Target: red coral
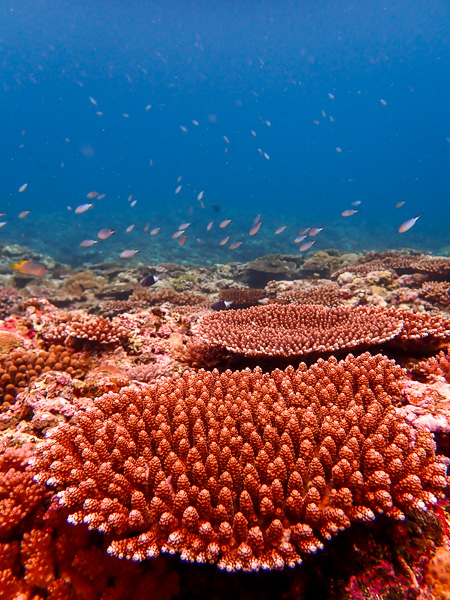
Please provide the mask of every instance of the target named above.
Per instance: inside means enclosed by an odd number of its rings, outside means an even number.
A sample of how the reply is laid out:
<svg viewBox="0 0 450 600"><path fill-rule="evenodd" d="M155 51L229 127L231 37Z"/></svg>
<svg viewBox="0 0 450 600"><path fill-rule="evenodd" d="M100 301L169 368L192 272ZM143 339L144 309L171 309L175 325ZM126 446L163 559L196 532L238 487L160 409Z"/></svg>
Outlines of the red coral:
<svg viewBox="0 0 450 600"><path fill-rule="evenodd" d="M397 381L405 372L386 357L365 355L339 362L332 358L312 366L263 374L260 369L221 373L200 371L162 379L152 385L126 388L97 398L94 408L78 414L75 424L58 426L37 449L37 480L59 488L59 504L70 511L69 521L108 534L110 555L141 561L160 552L179 553L185 561L214 562L228 570L278 569L301 563L301 553L314 551L323 546L321 539L328 539L354 522L372 520L378 511L402 520L404 509L424 510L435 503L447 485L446 466L435 458L435 445L430 433L413 431L396 413L392 399L401 400Z"/></svg>

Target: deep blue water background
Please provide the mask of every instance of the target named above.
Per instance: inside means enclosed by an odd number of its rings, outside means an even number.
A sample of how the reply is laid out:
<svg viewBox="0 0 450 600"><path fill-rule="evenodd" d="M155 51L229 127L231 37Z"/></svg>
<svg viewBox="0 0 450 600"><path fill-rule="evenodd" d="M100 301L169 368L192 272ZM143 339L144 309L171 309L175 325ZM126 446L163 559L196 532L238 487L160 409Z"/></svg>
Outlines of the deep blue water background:
<svg viewBox="0 0 450 600"><path fill-rule="evenodd" d="M137 259L149 261L224 262L249 259L273 251L297 253L293 240L302 226L324 227L312 250L334 247L347 251L408 247L444 253L450 242L450 4L444 0L427 3L399 1L197 2L5 0L0 6L1 189L0 209L7 223L0 231L0 243L19 243L75 265L116 258L126 248L140 249ZM91 189L108 195L82 216L66 209L83 203ZM83 239L94 238L101 227L117 228L118 234L88 250L79 246ZM192 222L186 244L182 248L170 237L182 222ZM226 234L246 241L237 251L218 244ZM415 227L403 235L396 233L400 223L423 212ZM256 237L247 236L253 219L260 212L264 223ZM360 213L346 219L339 215L355 201L361 201ZM146 221L163 228L154 238L142 232ZM229 228L218 230L218 221L233 218ZM273 236L275 227L289 225L281 236ZM203 189L205 210L195 198ZM210 234L204 230L211 218L216 222ZM21 210L32 211L24 220L17 219ZM133 209L127 199L131 193L138 202ZM136 223L133 233L124 234L126 226ZM181 193L174 194L181 175ZM208 203L221 205L217 214ZM271 156L266 161L257 148ZM26 192L17 191L26 182Z"/></svg>

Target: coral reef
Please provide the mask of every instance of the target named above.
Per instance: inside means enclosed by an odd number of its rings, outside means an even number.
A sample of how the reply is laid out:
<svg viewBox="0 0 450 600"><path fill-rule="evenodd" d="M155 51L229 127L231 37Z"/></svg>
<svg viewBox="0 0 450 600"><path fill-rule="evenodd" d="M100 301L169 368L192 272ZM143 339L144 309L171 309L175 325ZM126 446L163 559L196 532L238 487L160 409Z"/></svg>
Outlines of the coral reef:
<svg viewBox="0 0 450 600"><path fill-rule="evenodd" d="M367 353L357 358L320 360L316 365L263 374L260 369L237 372L187 372L181 377L163 378L153 385L123 388L118 394L108 393L94 401L94 408L79 413L71 425L65 424L51 431L45 442L37 447L34 463L38 482L58 487L59 504L70 512L69 521L106 534L112 539L108 551L111 555L140 561L163 552L178 553L187 561L214 562L227 571L241 570L280 569L301 563L301 555L323 547L323 542L350 526L352 521L370 521L380 512L396 519L404 519L404 510L423 510L434 505L447 486L446 465L436 458L434 441L428 432L415 432L397 415L391 399L401 394L396 381L404 373L393 361Z"/></svg>
<svg viewBox="0 0 450 600"><path fill-rule="evenodd" d="M364 348L392 339L399 334L403 326L402 320L394 314L374 307L359 307L353 308L345 306L331 308L315 305L287 305L273 304L268 306L254 307L245 310L220 312L203 317L193 329L201 340L211 345L223 347L235 353L251 356L300 356L312 353L326 353L343 349Z"/></svg>
<svg viewBox="0 0 450 600"><path fill-rule="evenodd" d="M219 291L219 300L230 302L233 302L232 308L246 308L255 305L257 305L259 300L263 299L266 295L264 289L224 289Z"/></svg>
<svg viewBox="0 0 450 600"><path fill-rule="evenodd" d="M64 346L51 344L47 350L29 349L18 348L4 356L0 357L0 400L3 405L3 409L13 403L18 392L24 390L26 386L33 382L41 373L45 373L51 370L64 371L76 377L82 376L87 370L89 366L89 359L85 355L68 350Z"/></svg>
<svg viewBox="0 0 450 600"><path fill-rule="evenodd" d="M281 292L273 302L290 303L298 305L306 304L311 305L320 305L332 307L342 303L343 299L342 294L338 285L333 283L327 283L329 284L311 285L306 288Z"/></svg>
<svg viewBox="0 0 450 600"><path fill-rule="evenodd" d="M426 361L422 361L419 365L419 369L423 372L430 376L437 377L441 377L445 378L448 383L450 383L450 357L449 353L441 351L436 357L432 357Z"/></svg>
<svg viewBox="0 0 450 600"><path fill-rule="evenodd" d="M407 273L421 273L432 276L435 275L446 277L450 276L450 258L442 257L399 255L391 255L380 258L375 258L371 260L366 260L370 257L365 257L362 262L342 268L332 273L332 277L336 278L343 273L349 271L353 273L366 274L372 271L383 270L392 270L401 275Z"/></svg>
<svg viewBox="0 0 450 600"><path fill-rule="evenodd" d="M447 309L450 309L450 283L443 281L439 282L434 281L423 283L421 289L420 293L423 298L432 303Z"/></svg>

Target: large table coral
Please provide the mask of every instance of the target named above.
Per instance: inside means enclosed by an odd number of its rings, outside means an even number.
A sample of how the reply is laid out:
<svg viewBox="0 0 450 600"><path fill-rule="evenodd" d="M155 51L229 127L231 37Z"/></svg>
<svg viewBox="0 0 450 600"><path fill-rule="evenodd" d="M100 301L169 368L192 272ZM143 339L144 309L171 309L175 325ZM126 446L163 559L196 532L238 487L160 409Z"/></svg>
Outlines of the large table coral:
<svg viewBox="0 0 450 600"><path fill-rule="evenodd" d="M183 560L214 563L229 571L241 570L278 569L300 563L302 554L322 549L324 542L356 521L372 521L377 513L404 520L404 510L424 511L438 500L447 486L446 465L435 456L435 444L430 433L413 429L396 413L393 403L401 397L397 380L406 374L394 361L366 353L357 358L320 360L308 370L305 365L263 375L260 369L221 373L200 371L162 379L152 385L124 388L118 393L107 393L94 401L94 408L79 412L74 423L57 427L38 448L34 466L37 481L57 488L60 505L70 512L69 521L108 534L110 555L140 561L163 552L180 554Z"/></svg>

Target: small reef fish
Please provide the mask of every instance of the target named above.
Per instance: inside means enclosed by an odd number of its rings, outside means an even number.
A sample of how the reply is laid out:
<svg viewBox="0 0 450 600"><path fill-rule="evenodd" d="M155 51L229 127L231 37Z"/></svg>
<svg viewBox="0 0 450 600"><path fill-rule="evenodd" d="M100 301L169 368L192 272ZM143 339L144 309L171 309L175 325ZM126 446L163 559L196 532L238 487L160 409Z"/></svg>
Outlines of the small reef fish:
<svg viewBox="0 0 450 600"><path fill-rule="evenodd" d="M135 224L132 224L128 226L125 231L126 233L130 233L135 228Z"/></svg>
<svg viewBox="0 0 450 600"><path fill-rule="evenodd" d="M182 180L182 176L178 176L177 181L177 183L180 183Z"/></svg>
<svg viewBox="0 0 450 600"><path fill-rule="evenodd" d="M22 274L34 276L41 276L45 274L48 270L45 265L37 261L33 260L23 260L16 264L13 264L13 269L16 270Z"/></svg>
<svg viewBox="0 0 450 600"><path fill-rule="evenodd" d="M402 207L405 203L405 201L400 201L396 203L396 208L398 208Z"/></svg>
<svg viewBox="0 0 450 600"><path fill-rule="evenodd" d="M88 239L81 242L80 246L85 247L91 247L95 244L99 242L97 240L89 239Z"/></svg>
<svg viewBox="0 0 450 600"><path fill-rule="evenodd" d="M181 237L184 233L184 230L179 230L172 235L172 239L177 239Z"/></svg>
<svg viewBox="0 0 450 600"><path fill-rule="evenodd" d="M150 235L152 235L152 236L157 234L157 232L158 234L161 228L160 227L156 227L154 228L150 231Z"/></svg>
<svg viewBox="0 0 450 600"><path fill-rule="evenodd" d="M90 191L87 195L86 197L89 199L92 199L98 196L99 192L95 191Z"/></svg>
<svg viewBox="0 0 450 600"><path fill-rule="evenodd" d="M335 98L335 97L332 93L328 93L328 97L332 100L336 99Z"/></svg>
<svg viewBox="0 0 450 600"><path fill-rule="evenodd" d="M99 105L98 104L98 103L93 97L89 96L89 99L91 103L95 106Z"/></svg>
<svg viewBox="0 0 450 600"><path fill-rule="evenodd" d="M230 238L230 236L228 236L224 238L219 242L220 247L221 246L225 245L229 240Z"/></svg>
<svg viewBox="0 0 450 600"><path fill-rule="evenodd" d="M342 217L349 217L359 212L360 211L352 209L348 209L344 211L341 214Z"/></svg>
<svg viewBox="0 0 450 600"><path fill-rule="evenodd" d="M232 250L239 248L242 244L243 242L241 239L240 241L232 242L234 243L230 244L229 248Z"/></svg>
<svg viewBox="0 0 450 600"><path fill-rule="evenodd" d="M230 308L233 303L233 301L226 301L221 300L214 302L210 307L211 309L216 311L227 310Z"/></svg>
<svg viewBox="0 0 450 600"><path fill-rule="evenodd" d="M198 121L193 119L192 121L191 121L193 125L198 126L199 126L199 122Z"/></svg>
<svg viewBox="0 0 450 600"><path fill-rule="evenodd" d="M186 234L181 237L180 238L178 242L179 246L183 246L185 243L187 239L187 234Z"/></svg>
<svg viewBox="0 0 450 600"><path fill-rule="evenodd" d="M201 191L197 196L197 200L200 202L202 200L204 193L204 191Z"/></svg>
<svg viewBox="0 0 450 600"><path fill-rule="evenodd" d="M21 193L25 191L27 189L28 185L27 183L24 184L19 187L19 192Z"/></svg>
<svg viewBox="0 0 450 600"><path fill-rule="evenodd" d="M210 231L214 223L214 221L210 221L212 222L209 222L206 228L206 231Z"/></svg>
<svg viewBox="0 0 450 600"><path fill-rule="evenodd" d="M179 194L182 188L182 187L180 184L175 190L175 195Z"/></svg>
<svg viewBox="0 0 450 600"><path fill-rule="evenodd" d="M101 200L105 198L106 196L106 194L105 193L101 193L103 194L100 194L97 196L97 200Z"/></svg>
<svg viewBox="0 0 450 600"><path fill-rule="evenodd" d="M137 202L137 200L133 200L130 204L131 208L132 207L136 206Z"/></svg>
<svg viewBox="0 0 450 600"><path fill-rule="evenodd" d="M315 242L315 240L311 240L307 242L306 242L300 246L299 251L303 252L308 250L312 247Z"/></svg>
<svg viewBox="0 0 450 600"><path fill-rule="evenodd" d="M255 223L254 223L251 228L249 232L249 235L252 236L256 234L259 230L261 226L262 222L263 221L259 221Z"/></svg>
<svg viewBox="0 0 450 600"><path fill-rule="evenodd" d="M257 135L255 131L253 130L251 130L251 134L253 137L257 137Z"/></svg>
<svg viewBox="0 0 450 600"><path fill-rule="evenodd" d="M22 219L26 217L30 214L30 211L21 211L18 216L19 219Z"/></svg>
<svg viewBox="0 0 450 600"><path fill-rule="evenodd" d="M417 221L422 215L420 213L418 216L410 219L401 224L398 230L399 233L403 233L407 231L413 227Z"/></svg>
<svg viewBox="0 0 450 600"><path fill-rule="evenodd" d="M7 223L8 222L0 222L0 228L4 227Z"/></svg>
<svg viewBox="0 0 450 600"><path fill-rule="evenodd" d="M338 147L336 147L336 152L338 153L342 153L342 148Z"/></svg>
<svg viewBox="0 0 450 600"><path fill-rule="evenodd" d="M131 194L127 197L127 201L130 202L131 202L133 198L133 194Z"/></svg>
<svg viewBox="0 0 450 600"><path fill-rule="evenodd" d="M362 202L358 200L358 201L351 202L351 206L359 206L361 203Z"/></svg>
<svg viewBox="0 0 450 600"><path fill-rule="evenodd" d="M224 135L223 137L224 141L228 144L230 144L230 141L228 137Z"/></svg>
<svg viewBox="0 0 450 600"><path fill-rule="evenodd" d="M180 125L180 129L181 129L183 133L187 133L188 130L187 127L186 127L182 125Z"/></svg>
<svg viewBox="0 0 450 600"><path fill-rule="evenodd" d="M226 219L222 221L219 225L220 228L224 228L228 226L231 221L231 219Z"/></svg>
<svg viewBox="0 0 450 600"><path fill-rule="evenodd" d="M387 106L387 102L383 99L380 99L380 103L384 106Z"/></svg>
<svg viewBox="0 0 450 600"><path fill-rule="evenodd" d="M98 232L97 237L102 240L105 240L115 233L115 230L114 230L106 228L102 229Z"/></svg>
<svg viewBox="0 0 450 600"><path fill-rule="evenodd" d="M284 232L287 226L283 225L285 226L281 226L276 229L274 233L276 235L278 235Z"/></svg>
<svg viewBox="0 0 450 600"><path fill-rule="evenodd" d="M295 238L294 243L300 243L308 236L304 235L300 235Z"/></svg>
<svg viewBox="0 0 450 600"><path fill-rule="evenodd" d="M183 231L189 227L191 223L189 222L188 222L181 224L178 228L179 230L183 230Z"/></svg>
<svg viewBox="0 0 450 600"><path fill-rule="evenodd" d="M148 275L142 279L141 282L140 282L143 287L149 287L153 285L160 279L158 276L154 275Z"/></svg>
<svg viewBox="0 0 450 600"><path fill-rule="evenodd" d="M120 255L121 258L130 258L136 255L139 251L140 250L132 249L128 249L121 252Z"/></svg>
<svg viewBox="0 0 450 600"><path fill-rule="evenodd" d="M309 236L313 237L314 236L315 236L323 230L323 228L319 228L315 227L316 228L311 228L309 231Z"/></svg>
<svg viewBox="0 0 450 600"><path fill-rule="evenodd" d="M150 227L150 224L151 223L147 222L144 227L143 231L146 233L148 232Z"/></svg>
<svg viewBox="0 0 450 600"><path fill-rule="evenodd" d="M81 214L92 208L95 205L92 203L85 203L76 207L75 211L75 214Z"/></svg>
<svg viewBox="0 0 450 600"><path fill-rule="evenodd" d="M303 228L299 230L299 235L307 235L310 230L310 229L308 226L307 228Z"/></svg>

